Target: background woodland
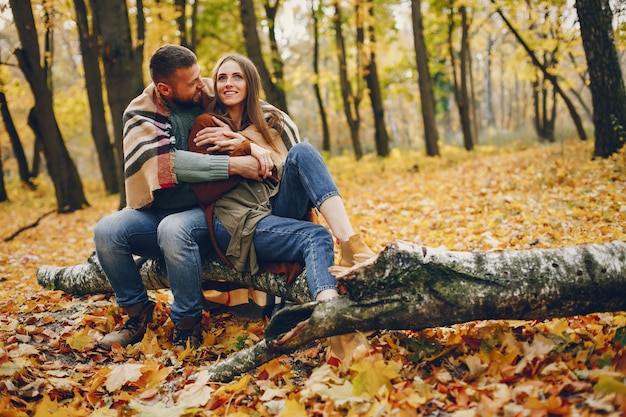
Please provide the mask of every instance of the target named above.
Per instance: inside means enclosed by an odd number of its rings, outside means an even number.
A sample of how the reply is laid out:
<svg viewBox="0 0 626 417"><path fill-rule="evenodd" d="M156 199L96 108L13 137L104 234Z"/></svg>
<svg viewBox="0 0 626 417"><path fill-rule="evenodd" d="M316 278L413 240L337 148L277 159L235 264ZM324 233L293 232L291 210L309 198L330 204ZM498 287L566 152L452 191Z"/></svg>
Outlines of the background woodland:
<svg viewBox="0 0 626 417"><path fill-rule="evenodd" d="M441 154L441 144L452 144L470 151L481 144L506 144L521 138L552 142L566 137L595 138L594 156L607 157L623 146L626 117L623 71L626 39L624 4L607 0L573 1L379 1L371 0L331 1L281 0L201 1L103 0L3 1L0 5L0 88L4 131L0 141L2 167L9 182L15 178L32 187L32 179L45 169L54 183L59 211L73 211L87 204L81 180L88 177L101 179L108 193L121 192L121 115L125 106L148 82L145 63L153 49L164 43L182 43L197 52L206 76L221 52L238 51L250 56L260 69L267 99L290 114L299 126L303 137L330 155L351 153L357 160L369 152L385 158L392 149L418 149L433 157ZM0 200L8 198L3 177Z"/></svg>

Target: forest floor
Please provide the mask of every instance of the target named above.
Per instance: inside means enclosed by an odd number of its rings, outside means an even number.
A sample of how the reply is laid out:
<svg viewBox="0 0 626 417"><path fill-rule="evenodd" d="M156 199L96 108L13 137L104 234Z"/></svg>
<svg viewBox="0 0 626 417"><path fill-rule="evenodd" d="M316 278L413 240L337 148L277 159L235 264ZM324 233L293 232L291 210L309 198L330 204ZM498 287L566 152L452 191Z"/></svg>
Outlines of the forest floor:
<svg viewBox="0 0 626 417"><path fill-rule="evenodd" d="M70 214L46 214L55 209L54 193L48 181L40 179L36 192L8 182L10 202L0 203L0 405L0 416L205 416L216 415L337 416L350 415L387 416L626 416L626 313L609 312L539 321L477 321L415 332L379 331L365 335L367 342L349 367L326 365L323 340L272 361L228 384L203 381L199 370L262 339L265 322L226 314L205 317L204 345L199 349L175 355L167 338L173 329L168 317L170 293L165 290L150 292L157 303L154 325L140 344L108 353L95 349L95 341L114 326L120 314L111 294L75 296L42 288L36 282L36 270L43 265L71 266L85 261L93 253L93 228L98 219L118 209L119 196L107 196L98 184L84 183L90 207ZM521 250L626 240L626 151L606 160L592 160L592 143L566 141L555 144L512 145L506 148L479 147L474 153L444 146L441 158L429 158L414 152L395 151L386 159L367 156L358 162L346 155L328 160L356 228L376 252L390 241L399 240L463 251ZM41 221L7 241L18 229L36 222Z"/></svg>

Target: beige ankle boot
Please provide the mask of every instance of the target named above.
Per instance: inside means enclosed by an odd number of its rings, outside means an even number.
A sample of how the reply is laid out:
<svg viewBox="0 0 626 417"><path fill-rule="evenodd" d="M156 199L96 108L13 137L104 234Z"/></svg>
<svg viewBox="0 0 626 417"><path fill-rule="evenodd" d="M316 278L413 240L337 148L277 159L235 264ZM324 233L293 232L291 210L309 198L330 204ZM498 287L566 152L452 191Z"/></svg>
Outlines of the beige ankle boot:
<svg viewBox="0 0 626 417"><path fill-rule="evenodd" d="M372 250L367 245L359 234L355 234L346 241L341 241L340 255L338 263L339 266L350 267L354 266L355 264L363 262L376 256Z"/></svg>

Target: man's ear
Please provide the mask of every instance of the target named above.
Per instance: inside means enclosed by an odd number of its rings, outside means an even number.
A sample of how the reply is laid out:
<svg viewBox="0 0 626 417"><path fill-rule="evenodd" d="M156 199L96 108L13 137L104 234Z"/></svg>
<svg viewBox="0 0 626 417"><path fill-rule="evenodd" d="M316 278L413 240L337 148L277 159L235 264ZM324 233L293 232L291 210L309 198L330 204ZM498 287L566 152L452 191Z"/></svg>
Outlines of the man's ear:
<svg viewBox="0 0 626 417"><path fill-rule="evenodd" d="M172 88L168 85L164 83L160 82L156 84L157 88L162 97L167 98L169 98L172 92Z"/></svg>

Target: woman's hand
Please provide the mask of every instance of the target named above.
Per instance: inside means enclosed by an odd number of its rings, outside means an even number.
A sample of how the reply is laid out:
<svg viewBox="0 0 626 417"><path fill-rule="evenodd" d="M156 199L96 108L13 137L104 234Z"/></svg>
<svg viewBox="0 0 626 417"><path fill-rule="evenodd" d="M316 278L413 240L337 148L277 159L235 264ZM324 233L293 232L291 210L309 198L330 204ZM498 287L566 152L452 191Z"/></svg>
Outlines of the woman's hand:
<svg viewBox="0 0 626 417"><path fill-rule="evenodd" d="M213 116L213 119L217 126L213 127L206 127L199 131L194 139L194 143L201 148L206 147L208 153L229 153L231 152L246 139L240 134L232 131L228 124Z"/></svg>
<svg viewBox="0 0 626 417"><path fill-rule="evenodd" d="M254 143L251 143L251 155L255 157L259 161L260 167L260 174L262 177L264 179L270 176L274 167L274 163L271 157L271 151L268 150Z"/></svg>

